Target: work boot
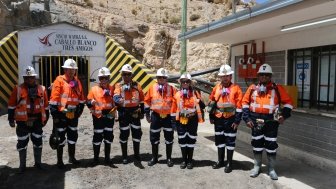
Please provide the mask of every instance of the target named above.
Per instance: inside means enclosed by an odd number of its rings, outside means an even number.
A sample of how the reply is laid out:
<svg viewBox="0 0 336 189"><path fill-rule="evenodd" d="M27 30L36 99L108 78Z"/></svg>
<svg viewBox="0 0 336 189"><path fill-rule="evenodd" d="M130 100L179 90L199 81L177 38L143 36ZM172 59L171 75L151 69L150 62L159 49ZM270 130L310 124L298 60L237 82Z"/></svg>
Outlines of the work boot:
<svg viewBox="0 0 336 189"><path fill-rule="evenodd" d="M232 163L233 155L234 150L227 150L227 162L226 166L224 170L225 173L229 173L232 172L232 165L233 167Z"/></svg>
<svg viewBox="0 0 336 189"><path fill-rule="evenodd" d="M278 178L277 174L274 169L276 161L276 155L267 155L268 163L268 173L271 179L274 180L278 180Z"/></svg>
<svg viewBox="0 0 336 189"><path fill-rule="evenodd" d="M171 157L173 144L166 144L166 151L167 161L167 165L168 167L172 167L174 164Z"/></svg>
<svg viewBox="0 0 336 189"><path fill-rule="evenodd" d="M182 157L183 161L180 166L181 169L185 169L187 166L187 147L181 147L181 149Z"/></svg>
<svg viewBox="0 0 336 189"><path fill-rule="evenodd" d="M19 172L17 173L22 174L25 172L26 166L26 162L27 150L25 149L21 150L19 152L19 161L20 159Z"/></svg>
<svg viewBox="0 0 336 189"><path fill-rule="evenodd" d="M139 150L140 152L140 142L135 142L133 141L134 155L134 157L137 161L141 161L140 155Z"/></svg>
<svg viewBox="0 0 336 189"><path fill-rule="evenodd" d="M37 169L42 169L41 163L42 149L43 148L35 148L34 146L33 151L34 149L34 158L35 162L34 167L39 168Z"/></svg>
<svg viewBox="0 0 336 189"><path fill-rule="evenodd" d="M156 164L158 161L158 150L159 150L158 148L159 144L152 144L152 155L153 155L152 159L148 162L148 166L152 166Z"/></svg>
<svg viewBox="0 0 336 189"><path fill-rule="evenodd" d="M104 161L106 165L110 165L111 163L110 154L111 148L111 144L105 143L105 149L104 147L105 156L105 160Z"/></svg>
<svg viewBox="0 0 336 189"><path fill-rule="evenodd" d="M187 154L188 158L187 168L189 169L193 169L193 156L194 148L187 148L188 152Z"/></svg>
<svg viewBox="0 0 336 189"><path fill-rule="evenodd" d="M213 170L214 169L218 169L224 166L224 160L225 152L225 148L218 148L218 161L212 165Z"/></svg>
<svg viewBox="0 0 336 189"><path fill-rule="evenodd" d="M63 162L63 147L59 146L57 149L57 167L60 169L64 169L65 167L64 163Z"/></svg>
<svg viewBox="0 0 336 189"><path fill-rule="evenodd" d="M254 167L251 171L250 173L250 177L253 177L254 178L258 176L259 175L262 161L262 155L261 153L259 154L254 153Z"/></svg>
<svg viewBox="0 0 336 189"><path fill-rule="evenodd" d="M94 154L93 164L94 166L99 164L99 157L100 149L100 145L97 145L93 144L93 148Z"/></svg>
<svg viewBox="0 0 336 189"><path fill-rule="evenodd" d="M127 142L125 143L119 143L121 144L122 156L122 160L123 164L128 164L128 159L127 155L128 157L127 152Z"/></svg>
<svg viewBox="0 0 336 189"><path fill-rule="evenodd" d="M75 165L79 165L80 163L80 161L76 160L75 155L75 144L68 144L68 149L69 159L69 163L71 163Z"/></svg>

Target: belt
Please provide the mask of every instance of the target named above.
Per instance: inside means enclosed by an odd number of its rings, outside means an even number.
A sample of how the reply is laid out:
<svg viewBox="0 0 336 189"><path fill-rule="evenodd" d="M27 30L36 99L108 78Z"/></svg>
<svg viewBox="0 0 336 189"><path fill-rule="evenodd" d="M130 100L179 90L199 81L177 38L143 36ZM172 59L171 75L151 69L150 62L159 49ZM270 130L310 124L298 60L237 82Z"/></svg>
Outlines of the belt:
<svg viewBox="0 0 336 189"><path fill-rule="evenodd" d="M196 116L196 112L192 112L184 115L180 114L181 117L185 117L189 118L195 116Z"/></svg>

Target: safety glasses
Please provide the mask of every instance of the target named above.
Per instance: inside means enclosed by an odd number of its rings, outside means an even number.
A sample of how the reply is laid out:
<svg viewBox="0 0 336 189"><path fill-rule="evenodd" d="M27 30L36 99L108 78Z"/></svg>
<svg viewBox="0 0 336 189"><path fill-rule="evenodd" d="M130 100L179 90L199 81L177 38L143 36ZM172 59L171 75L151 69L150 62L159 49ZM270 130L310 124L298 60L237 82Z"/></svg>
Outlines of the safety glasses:
<svg viewBox="0 0 336 189"><path fill-rule="evenodd" d="M162 76L158 76L155 78L160 79L168 79L166 77Z"/></svg>
<svg viewBox="0 0 336 189"><path fill-rule="evenodd" d="M133 74L129 73L122 73L122 76L127 77L129 77Z"/></svg>
<svg viewBox="0 0 336 189"><path fill-rule="evenodd" d="M271 77L272 74L268 73L260 73L257 75L262 76Z"/></svg>
<svg viewBox="0 0 336 189"><path fill-rule="evenodd" d="M106 77L99 77L99 80L109 80L109 76L104 76Z"/></svg>

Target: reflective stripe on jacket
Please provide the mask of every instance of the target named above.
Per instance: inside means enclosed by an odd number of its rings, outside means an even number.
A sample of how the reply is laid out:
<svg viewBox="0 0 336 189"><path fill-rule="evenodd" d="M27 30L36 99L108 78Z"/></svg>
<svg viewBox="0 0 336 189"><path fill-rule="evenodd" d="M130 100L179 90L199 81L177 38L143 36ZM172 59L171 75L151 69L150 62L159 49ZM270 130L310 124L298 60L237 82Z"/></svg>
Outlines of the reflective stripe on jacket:
<svg viewBox="0 0 336 189"><path fill-rule="evenodd" d="M140 85L134 82L131 82L131 85L127 91L124 86L125 86L124 82L120 82L115 85L114 96L120 96L125 101L121 104L119 105L122 107L135 107L139 106L139 104L144 102L144 95L142 89Z"/></svg>
<svg viewBox="0 0 336 189"><path fill-rule="evenodd" d="M247 91L244 96L242 102L243 108L248 108L252 112L266 114L273 114L276 108L281 104L285 107L291 109L293 108L293 104L291 99L290 97L282 86L277 84L276 86L279 93L281 99L278 97L276 89L272 87L268 87L268 89L265 94L260 94L256 88L256 87L253 83L247 90Z"/></svg>
<svg viewBox="0 0 336 189"><path fill-rule="evenodd" d="M114 87L110 85L109 84L110 95L106 96L104 94L104 90L103 88L99 86L95 86L91 88L91 90L88 95L87 99L90 101L94 100L95 101L95 105L90 108L91 110L91 112L95 117L100 118L102 115L102 110L107 110L111 109L115 106L114 104L113 97Z"/></svg>
<svg viewBox="0 0 336 189"><path fill-rule="evenodd" d="M28 90L28 87L24 84L19 85L21 86L15 86L9 100L8 104L8 108L11 109L15 109L15 117L14 117L16 121L27 121L28 119L28 114L41 114L42 123L46 120L46 112L44 111L48 110L48 97L44 86L40 85L37 86L37 96L32 104L30 102L30 98ZM30 107L33 105L35 107Z"/></svg>
<svg viewBox="0 0 336 189"><path fill-rule="evenodd" d="M176 116L176 120L179 121L180 119L180 114L186 114L184 115L193 114L197 114L198 120L199 123L204 122L202 115L202 114L199 103L200 101L200 96L196 95L195 91L194 93L193 91L192 95L187 98L184 98L182 94L181 96L181 91L178 91L174 96L173 103L171 111L171 115L174 116Z"/></svg>
<svg viewBox="0 0 336 189"><path fill-rule="evenodd" d="M74 80L77 84L76 86L72 88L66 78L65 75L62 75L57 77L53 83L52 88L52 90L50 98L50 104L53 105L58 105L58 107L59 111L63 111L65 108L69 108L70 107L74 108L80 103L84 103L85 99L82 86L80 81L75 77Z"/></svg>
<svg viewBox="0 0 336 189"><path fill-rule="evenodd" d="M229 93L225 95L222 95L222 91L223 87L221 84L217 84L213 89L211 94L209 98L212 101L216 101L217 106L216 107L215 116L218 118L225 117L223 118L228 118L232 116L237 112L242 112L242 98L243 96L241 88L237 85L235 84L231 84L228 89Z"/></svg>
<svg viewBox="0 0 336 189"><path fill-rule="evenodd" d="M159 92L158 88L159 84L157 83L150 87L145 97L144 104L145 102L145 107L150 107L150 109L159 114L170 114L171 109L173 100L173 97L176 92L175 88L168 84L164 85L164 89L162 93Z"/></svg>

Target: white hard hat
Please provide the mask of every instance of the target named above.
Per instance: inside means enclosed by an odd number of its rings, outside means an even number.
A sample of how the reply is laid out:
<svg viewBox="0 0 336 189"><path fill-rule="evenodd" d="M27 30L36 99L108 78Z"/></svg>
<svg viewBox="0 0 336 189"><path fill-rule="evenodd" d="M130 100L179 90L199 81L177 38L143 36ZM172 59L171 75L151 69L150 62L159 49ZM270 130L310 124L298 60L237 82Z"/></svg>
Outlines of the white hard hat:
<svg viewBox="0 0 336 189"><path fill-rule="evenodd" d="M166 69L162 68L161 68L157 70L157 72L156 76L159 76L168 77L168 71Z"/></svg>
<svg viewBox="0 0 336 189"><path fill-rule="evenodd" d="M23 77L27 77L25 76L29 77L34 76L36 77L37 75L34 68L30 66L28 66L25 70L25 74L24 72Z"/></svg>
<svg viewBox="0 0 336 189"><path fill-rule="evenodd" d="M188 73L183 73L180 77L178 81L181 83L181 80L184 79L191 80L192 78L190 74Z"/></svg>
<svg viewBox="0 0 336 189"><path fill-rule="evenodd" d="M232 75L234 72L229 65L226 64L221 66L219 71L218 76L223 76Z"/></svg>
<svg viewBox="0 0 336 189"><path fill-rule="evenodd" d="M259 74L260 73L268 73L273 74L271 66L267 64L262 64L259 69L257 73Z"/></svg>
<svg viewBox="0 0 336 189"><path fill-rule="evenodd" d="M108 68L104 67L103 67L99 69L98 73L98 77L105 76L110 76L110 70Z"/></svg>
<svg viewBox="0 0 336 189"><path fill-rule="evenodd" d="M78 69L76 61L72 59L68 59L63 63L65 64L61 67L63 68L74 69Z"/></svg>
<svg viewBox="0 0 336 189"><path fill-rule="evenodd" d="M132 73L132 68L129 64L125 64L122 68L120 72L128 72Z"/></svg>

